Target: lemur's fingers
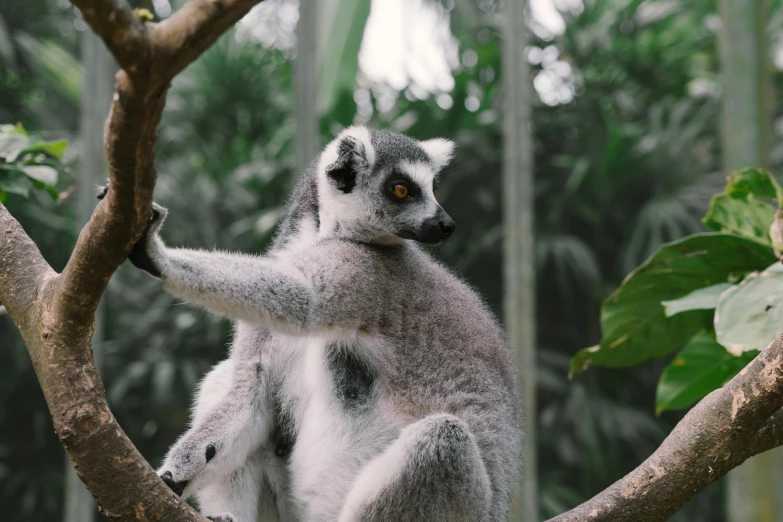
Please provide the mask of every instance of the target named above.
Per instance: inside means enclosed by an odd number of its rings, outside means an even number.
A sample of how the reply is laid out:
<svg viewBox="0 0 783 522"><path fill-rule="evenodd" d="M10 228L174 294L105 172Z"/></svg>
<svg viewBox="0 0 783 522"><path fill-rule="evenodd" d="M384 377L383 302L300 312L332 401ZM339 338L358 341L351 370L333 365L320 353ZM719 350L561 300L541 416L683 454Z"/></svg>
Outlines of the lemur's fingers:
<svg viewBox="0 0 783 522"><path fill-rule="evenodd" d="M160 269L155 265L148 252L147 248L150 242L154 241L153 237L161 227L168 213L165 208L154 202L152 204L152 214L139 241L135 244L128 257L132 264L141 269L156 277L161 277Z"/></svg>
<svg viewBox="0 0 783 522"><path fill-rule="evenodd" d="M160 476L161 480L174 492L180 497L188 483L188 481L175 481L170 471L164 471Z"/></svg>
<svg viewBox="0 0 783 522"><path fill-rule="evenodd" d="M153 201L152 206L153 212L149 222L153 224L157 222L158 226L153 232L158 229L160 225L164 221L167 215L168 211L163 207ZM105 198L108 193L110 187L110 183L108 181L107 184L102 186L98 187L97 195L97 199L101 200Z"/></svg>

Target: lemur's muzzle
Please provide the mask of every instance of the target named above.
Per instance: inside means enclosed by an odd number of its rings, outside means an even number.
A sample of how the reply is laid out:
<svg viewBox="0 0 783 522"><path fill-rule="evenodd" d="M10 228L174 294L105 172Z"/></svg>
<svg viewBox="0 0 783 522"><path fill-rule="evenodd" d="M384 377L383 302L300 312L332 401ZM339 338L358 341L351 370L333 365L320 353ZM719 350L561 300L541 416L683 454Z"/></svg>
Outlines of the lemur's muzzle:
<svg viewBox="0 0 783 522"><path fill-rule="evenodd" d="M421 242L429 244L433 244L441 242L449 238L453 233L456 228L456 224L452 218L440 207L435 215L426 219L422 222L421 226L414 239Z"/></svg>

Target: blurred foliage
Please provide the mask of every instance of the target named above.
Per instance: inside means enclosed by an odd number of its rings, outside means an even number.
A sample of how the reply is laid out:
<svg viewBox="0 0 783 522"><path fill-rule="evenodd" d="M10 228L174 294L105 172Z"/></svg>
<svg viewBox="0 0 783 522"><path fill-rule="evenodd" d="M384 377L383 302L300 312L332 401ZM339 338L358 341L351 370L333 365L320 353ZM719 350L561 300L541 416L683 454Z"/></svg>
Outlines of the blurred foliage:
<svg viewBox="0 0 783 522"><path fill-rule="evenodd" d="M63 140L48 142L30 136L20 124L14 125L6 124L0 126L0 202L5 202L9 193L28 197L31 189L46 190L55 201L59 195L57 188L58 170L62 168L60 161L65 153L67 146L67 142Z"/></svg>
<svg viewBox="0 0 783 522"><path fill-rule="evenodd" d="M557 1L567 24L562 36L540 30L528 53L538 94L534 106L539 357L539 460L542 514L552 516L596 494L646 458L680 417L675 412L653 417L655 386L666 359L625 370L597 369L568 382L569 359L578 348L600 342L599 307L627 273L664 243L704 229L699 219L722 182L718 133L720 91L717 80L716 17L713 3L690 0ZM228 35L174 81L160 129L156 199L172 211L163 235L170 244L260 252L266 247L296 173L292 171L291 67L284 52L245 41L236 32ZM350 122L366 122L424 138L442 135L458 141L457 159L449 168L438 198L459 223L459 233L434 252L477 287L500 317L502 300L502 90L498 2L463 0L455 5L475 7L471 17L442 1L460 48L453 91L431 95L411 87L398 94L359 75L356 91L341 90L321 122L324 143ZM193 387L209 366L226 355L230 323L173 301L152 279L124 265L108 287L101 371L114 413L146 458L155 465L184 426ZM26 127L68 137L77 132L76 65L55 52L76 56L76 36L85 24L73 9L50 0L0 3L0 121L22 122ZM57 520L62 501L62 454L28 358L9 319L0 317L0 507L6 519L22 521ZM68 196L73 180L64 175L57 183L66 196L59 206L34 192L30 202L9 194L8 205L56 269L61 269L72 247L76 226ZM674 520L719 521L724 518L719 484L696 498ZM778 35L781 16L772 16L769 25ZM772 159L783 161L783 148Z"/></svg>

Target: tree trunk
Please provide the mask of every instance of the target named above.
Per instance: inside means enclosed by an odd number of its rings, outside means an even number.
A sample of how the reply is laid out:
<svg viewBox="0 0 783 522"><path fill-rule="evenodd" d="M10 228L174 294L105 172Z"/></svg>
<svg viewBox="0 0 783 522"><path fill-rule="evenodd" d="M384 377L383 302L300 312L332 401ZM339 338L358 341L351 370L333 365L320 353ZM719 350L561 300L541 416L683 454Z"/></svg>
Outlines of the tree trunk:
<svg viewBox="0 0 783 522"><path fill-rule="evenodd" d="M723 25L720 35L720 51L723 92L722 137L724 172L730 172L748 166L767 167L771 125L772 95L768 65L766 34L766 22L769 11L768 0L749 2L742 0L720 0L719 5ZM780 477L783 472L783 450L777 449L752 458L728 474L727 483L727 518L729 522L783 522L783 506L779 506Z"/></svg>
<svg viewBox="0 0 783 522"><path fill-rule="evenodd" d="M526 20L527 0L506 2L503 60L505 104L504 206L505 242L505 320L510 342L518 363L522 389L523 441L522 459L524 467L520 490L514 501L513 521L534 522L539 521L538 508L536 452L536 425L535 421L536 405L535 317L534 244L533 218L534 214L534 191L531 107L532 86L529 63L524 59L528 38Z"/></svg>

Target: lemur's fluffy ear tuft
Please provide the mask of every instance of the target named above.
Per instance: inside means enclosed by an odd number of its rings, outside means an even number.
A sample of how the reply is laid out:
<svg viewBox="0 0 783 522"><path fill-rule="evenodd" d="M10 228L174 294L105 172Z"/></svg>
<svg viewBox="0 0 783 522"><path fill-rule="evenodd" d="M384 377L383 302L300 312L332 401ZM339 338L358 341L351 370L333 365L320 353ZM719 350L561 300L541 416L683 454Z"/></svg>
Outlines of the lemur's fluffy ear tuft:
<svg viewBox="0 0 783 522"><path fill-rule="evenodd" d="M356 178L359 174L370 171L374 162L374 150L370 141L369 131L363 127L350 127L341 133L337 140L337 158L332 164L326 167L327 176L334 186L345 193L351 193L356 183Z"/></svg>
<svg viewBox="0 0 783 522"><path fill-rule="evenodd" d="M446 166L451 160L453 158L455 145L452 141L442 138L436 138L420 142L420 145L430 158L436 169L440 169Z"/></svg>

